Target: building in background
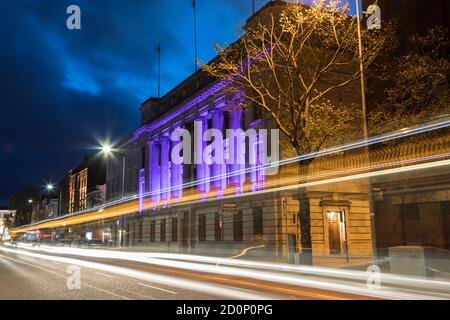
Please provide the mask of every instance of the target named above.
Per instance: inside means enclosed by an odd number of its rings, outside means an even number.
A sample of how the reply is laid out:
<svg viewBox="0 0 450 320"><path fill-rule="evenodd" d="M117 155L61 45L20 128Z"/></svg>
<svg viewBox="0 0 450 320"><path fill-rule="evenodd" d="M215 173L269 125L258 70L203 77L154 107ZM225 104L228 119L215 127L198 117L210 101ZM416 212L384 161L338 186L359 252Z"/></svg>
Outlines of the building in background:
<svg viewBox="0 0 450 320"><path fill-rule="evenodd" d="M1 207L0 205L0 239L7 235L7 229L11 228L12 224L13 225L16 213L16 210L11 210L6 207Z"/></svg>
<svg viewBox="0 0 450 320"><path fill-rule="evenodd" d="M106 195L105 191L106 173L106 165L105 158L100 155L91 155L86 157L76 168L69 171L59 183L61 208L60 206L59 215L61 215L81 211L94 206L104 204Z"/></svg>
<svg viewBox="0 0 450 320"><path fill-rule="evenodd" d="M45 195L41 195L39 200L32 203L33 207L31 217L31 221L32 223L56 217L58 216L59 208L59 200L57 194L47 194Z"/></svg>

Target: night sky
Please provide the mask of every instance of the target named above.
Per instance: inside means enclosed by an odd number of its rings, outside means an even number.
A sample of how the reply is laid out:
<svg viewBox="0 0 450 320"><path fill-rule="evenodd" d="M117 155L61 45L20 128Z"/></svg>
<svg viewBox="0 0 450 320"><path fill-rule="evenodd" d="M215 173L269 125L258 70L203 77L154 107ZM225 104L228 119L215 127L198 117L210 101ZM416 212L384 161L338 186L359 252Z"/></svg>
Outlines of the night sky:
<svg viewBox="0 0 450 320"><path fill-rule="evenodd" d="M65 172L78 164L85 154L93 153L93 147L106 137L113 141L125 136L139 126L139 106L148 96L157 96L157 43L161 42L162 60L162 95L194 72L193 19L192 0L71 0L0 0L0 204L6 204L10 195L28 184L43 188L46 182L57 182ZM215 55L214 43L230 43L238 37L240 27L251 14L251 0L197 0L198 38L199 58L206 62ZM71 4L79 5L82 13L82 30L71 31L66 28L66 8ZM268 1L255 0L258 8Z"/></svg>

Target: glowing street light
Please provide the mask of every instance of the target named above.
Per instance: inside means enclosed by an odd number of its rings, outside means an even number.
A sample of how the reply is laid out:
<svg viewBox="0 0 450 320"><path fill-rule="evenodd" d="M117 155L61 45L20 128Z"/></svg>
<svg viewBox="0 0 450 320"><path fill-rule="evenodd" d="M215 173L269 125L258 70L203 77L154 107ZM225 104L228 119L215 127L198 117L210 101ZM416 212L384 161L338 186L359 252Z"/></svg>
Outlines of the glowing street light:
<svg viewBox="0 0 450 320"><path fill-rule="evenodd" d="M31 203L29 204L33 203L33 200L32 199L28 199L28 203Z"/></svg>
<svg viewBox="0 0 450 320"><path fill-rule="evenodd" d="M50 183L46 185L46 189L49 191L53 191L55 188L53 184Z"/></svg>
<svg viewBox="0 0 450 320"><path fill-rule="evenodd" d="M107 155L111 154L113 150L111 146L107 144L105 144L101 146L101 152L105 154L106 155Z"/></svg>

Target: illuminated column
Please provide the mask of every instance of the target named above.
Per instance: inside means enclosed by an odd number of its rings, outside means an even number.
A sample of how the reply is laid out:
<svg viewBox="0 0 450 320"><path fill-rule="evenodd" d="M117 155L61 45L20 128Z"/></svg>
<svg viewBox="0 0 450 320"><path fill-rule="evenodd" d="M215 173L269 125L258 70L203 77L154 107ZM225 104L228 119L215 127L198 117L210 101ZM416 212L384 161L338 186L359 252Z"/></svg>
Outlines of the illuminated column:
<svg viewBox="0 0 450 320"><path fill-rule="evenodd" d="M249 138L249 165L250 169L249 176L250 180L251 188L252 191L256 191L258 188L258 171L257 173L258 158L257 153L258 155L258 136L256 135L251 135Z"/></svg>
<svg viewBox="0 0 450 320"><path fill-rule="evenodd" d="M214 181L213 183L215 190L220 192L221 195L226 188L226 165L224 161L224 155L221 160L219 158L220 163L212 163L212 174ZM213 128L223 132L224 115L222 110L215 110L213 114L212 120L212 124Z"/></svg>
<svg viewBox="0 0 450 320"><path fill-rule="evenodd" d="M151 194L151 199L153 207L157 207L156 206L160 199L160 169L159 165L160 147L157 141L154 140L149 143L149 178L150 182L149 185Z"/></svg>
<svg viewBox="0 0 450 320"><path fill-rule="evenodd" d="M233 156L232 163L230 167L232 173L231 182L235 186L238 193L242 192L243 187L245 180L245 173L243 172L245 169L245 136L236 136L233 144L234 148L233 153L232 151ZM241 129L242 115L243 117L242 109L233 110L230 114L230 128L236 130ZM239 138L242 141L238 141Z"/></svg>
<svg viewBox="0 0 450 320"><path fill-rule="evenodd" d="M145 172L145 168L139 170L139 182L138 180L139 186L139 199L138 197L139 205L139 212L143 212L145 208L145 200L144 196L145 190L145 183L146 179Z"/></svg>
<svg viewBox="0 0 450 320"><path fill-rule="evenodd" d="M197 171L197 177L198 184L197 189L200 194L204 195L210 191L210 187L209 178L210 178L209 171L209 167L203 160L203 154L205 150L206 144L203 137L207 129L207 120L204 118L200 118L195 121L195 129L194 146L195 148L194 155Z"/></svg>
<svg viewBox="0 0 450 320"><path fill-rule="evenodd" d="M170 141L169 137L165 136L161 138L161 145L160 149L161 155L160 160L161 158L160 171L160 178L161 198L162 200L166 201L170 200L171 193L170 190L170 169L169 165L170 159Z"/></svg>
<svg viewBox="0 0 450 320"><path fill-rule="evenodd" d="M258 166L257 175L258 185L258 189L264 189L265 185L265 170L264 166L266 165L266 157L265 157L267 153L266 150L268 141L267 136L267 132L261 133L263 132L260 132L257 137L258 141L257 156Z"/></svg>
<svg viewBox="0 0 450 320"><path fill-rule="evenodd" d="M177 199L181 198L183 190L182 191L183 177L183 165L181 164L175 164L172 160L171 169L171 178L172 194L172 198ZM180 142L178 141L173 141L172 144L172 149Z"/></svg>

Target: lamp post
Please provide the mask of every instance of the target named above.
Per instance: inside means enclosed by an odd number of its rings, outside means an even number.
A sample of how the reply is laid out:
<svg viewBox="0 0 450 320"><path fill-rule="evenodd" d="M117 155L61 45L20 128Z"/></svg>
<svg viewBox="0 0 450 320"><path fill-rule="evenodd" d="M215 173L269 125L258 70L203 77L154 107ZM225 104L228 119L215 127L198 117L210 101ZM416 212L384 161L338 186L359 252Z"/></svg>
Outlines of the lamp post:
<svg viewBox="0 0 450 320"><path fill-rule="evenodd" d="M120 155L122 158L122 181L121 196L121 200L125 199L124 198L125 180L126 159L126 155L115 150L109 145L105 144L101 146L101 151L105 156L109 156L113 153ZM124 235L124 230L123 228L125 227L126 219L124 215L123 214L120 220L119 231L120 240L119 238L119 241L120 247L123 247L124 238L123 233Z"/></svg>
<svg viewBox="0 0 450 320"><path fill-rule="evenodd" d="M367 113L366 93L365 86L364 67L363 58L362 37L360 20L361 21L359 1L361 0L356 0L356 8L357 16L358 24L357 22L358 38L359 55L360 67L361 93L362 101L362 108L364 128L364 139L367 141L369 138L368 128Z"/></svg>
<svg viewBox="0 0 450 320"><path fill-rule="evenodd" d="M356 4L357 22L358 40L359 54L360 68L361 92L362 106L364 129L364 139L366 143L366 146L368 157L370 157L368 142L369 138L367 108L366 92L365 83L364 70L363 51L362 36L361 27L360 0L355 0ZM372 194L372 184L370 178L368 178L369 205L371 222L372 243L372 247L374 258L374 263L376 264L378 255L376 245L375 213ZM368 27L369 30L374 29L381 29L381 17L379 16L376 19L377 25L374 27ZM369 6L368 11L371 11L372 8L376 8L379 14L379 8L377 5Z"/></svg>

